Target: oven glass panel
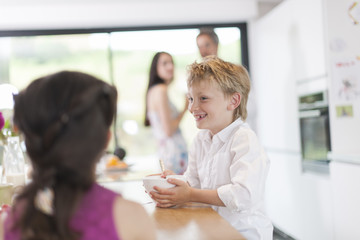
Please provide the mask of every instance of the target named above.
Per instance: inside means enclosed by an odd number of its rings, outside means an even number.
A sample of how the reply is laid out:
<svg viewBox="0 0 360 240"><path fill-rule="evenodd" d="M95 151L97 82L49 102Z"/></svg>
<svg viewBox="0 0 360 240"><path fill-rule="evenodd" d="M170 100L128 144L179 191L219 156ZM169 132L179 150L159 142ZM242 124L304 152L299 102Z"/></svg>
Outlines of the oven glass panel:
<svg viewBox="0 0 360 240"><path fill-rule="evenodd" d="M301 135L302 151L302 155L304 160L314 160L327 161L327 154L330 149L329 119L327 115L322 116L312 117L307 118L303 118L300 120L301 126Z"/></svg>

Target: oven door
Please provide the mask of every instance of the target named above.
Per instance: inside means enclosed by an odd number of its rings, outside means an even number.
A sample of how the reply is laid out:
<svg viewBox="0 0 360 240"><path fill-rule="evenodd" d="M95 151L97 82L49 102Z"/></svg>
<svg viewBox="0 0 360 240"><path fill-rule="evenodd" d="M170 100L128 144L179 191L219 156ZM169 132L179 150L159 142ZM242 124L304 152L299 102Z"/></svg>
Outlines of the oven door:
<svg viewBox="0 0 360 240"><path fill-rule="evenodd" d="M324 167L324 166L328 168L328 152L331 151L330 135L329 122L328 107L325 108L308 110L304 111L300 111L300 124L301 146L302 157L303 163L303 167L307 170L318 170Z"/></svg>

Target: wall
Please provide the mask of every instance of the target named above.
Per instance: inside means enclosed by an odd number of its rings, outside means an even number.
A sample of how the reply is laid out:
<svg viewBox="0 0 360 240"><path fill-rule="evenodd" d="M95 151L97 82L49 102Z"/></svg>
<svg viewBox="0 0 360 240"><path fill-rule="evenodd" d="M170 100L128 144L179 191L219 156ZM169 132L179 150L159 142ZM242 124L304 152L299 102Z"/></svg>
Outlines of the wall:
<svg viewBox="0 0 360 240"><path fill-rule="evenodd" d="M176 1L160 0L147 1L145 0L105 0L99 1L91 0L87 0L85 4L83 0L68 0L58 1L36 0L30 1L24 0L0 1L0 30L55 29L79 28L130 27L142 26L194 24L215 23L241 22L257 15L257 0L199 0L195 1L189 0Z"/></svg>
<svg viewBox="0 0 360 240"><path fill-rule="evenodd" d="M250 61L258 109L258 135L266 148L272 163L267 185L266 200L266 209L276 227L297 239L333 239L333 221L331 181L328 175L321 175L313 173L303 173L301 167L297 95L303 91L310 91L316 88L327 88L327 80L328 76L325 58L325 44L322 0L286 0L262 18L252 21L249 27Z"/></svg>

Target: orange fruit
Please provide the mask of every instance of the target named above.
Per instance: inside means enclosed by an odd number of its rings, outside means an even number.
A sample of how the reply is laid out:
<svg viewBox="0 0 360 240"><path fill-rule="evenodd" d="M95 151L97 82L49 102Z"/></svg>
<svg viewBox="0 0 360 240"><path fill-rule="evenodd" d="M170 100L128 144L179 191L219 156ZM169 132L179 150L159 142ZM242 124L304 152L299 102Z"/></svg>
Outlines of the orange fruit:
<svg viewBox="0 0 360 240"><path fill-rule="evenodd" d="M109 168L115 168L113 167L120 168L126 168L127 166L127 164L119 159L117 156L114 155L110 157L106 164L106 167Z"/></svg>

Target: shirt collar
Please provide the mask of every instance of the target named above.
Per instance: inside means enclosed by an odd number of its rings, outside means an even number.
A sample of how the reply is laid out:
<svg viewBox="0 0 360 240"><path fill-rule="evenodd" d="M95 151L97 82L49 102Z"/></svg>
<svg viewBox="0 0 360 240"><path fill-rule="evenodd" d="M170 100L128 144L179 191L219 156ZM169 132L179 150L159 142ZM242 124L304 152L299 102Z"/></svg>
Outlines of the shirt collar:
<svg viewBox="0 0 360 240"><path fill-rule="evenodd" d="M216 134L211 138L211 133L208 129L206 136L205 134L204 138L205 136L204 140L208 142L212 142L215 138L217 138L223 142L225 142L228 140L232 133L234 129L236 129L241 125L245 123L240 119L242 118L239 118L237 119L229 125Z"/></svg>

